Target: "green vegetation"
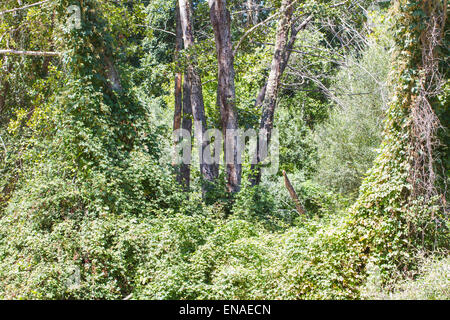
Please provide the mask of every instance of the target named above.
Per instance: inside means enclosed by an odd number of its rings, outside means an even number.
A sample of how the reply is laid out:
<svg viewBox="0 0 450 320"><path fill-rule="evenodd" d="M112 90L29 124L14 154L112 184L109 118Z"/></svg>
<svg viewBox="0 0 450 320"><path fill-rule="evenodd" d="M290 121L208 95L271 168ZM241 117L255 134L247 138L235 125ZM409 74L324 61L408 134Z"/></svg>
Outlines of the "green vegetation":
<svg viewBox="0 0 450 320"><path fill-rule="evenodd" d="M450 176L448 126L450 116L448 74L448 31L446 1L397 0L373 5L373 1L269 0L215 1L217 12L206 1L126 0L51 0L35 5L36 0L4 0L0 5L0 299L261 299L450 299L449 230L447 184ZM258 173L264 158L253 164L251 152L245 152L243 164L219 165L217 172L203 164L193 142L191 166L173 164L174 130L184 128L192 137L200 135L198 124L203 121L207 127L228 131L234 124L243 129L268 128L279 132L279 169L272 175ZM187 41L186 25L193 29L194 44ZM299 204L288 188L287 178L294 188ZM227 39L236 54L227 56ZM222 28L214 28L214 11ZM80 25L69 23L70 18L80 18ZM268 144L276 146L275 134Z"/></svg>

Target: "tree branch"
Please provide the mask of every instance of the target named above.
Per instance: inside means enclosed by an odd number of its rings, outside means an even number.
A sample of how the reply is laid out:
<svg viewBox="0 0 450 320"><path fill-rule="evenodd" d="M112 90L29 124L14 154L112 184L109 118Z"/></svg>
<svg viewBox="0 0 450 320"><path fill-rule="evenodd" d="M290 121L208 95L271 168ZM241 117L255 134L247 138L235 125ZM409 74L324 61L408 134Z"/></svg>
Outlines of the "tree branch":
<svg viewBox="0 0 450 320"><path fill-rule="evenodd" d="M280 14L280 12L276 12L276 13L268 17L268 18L261 22L257 24L245 32L244 34L239 40L237 44L234 49L233 53L234 57L236 55L239 48L242 43L246 38L251 33L258 28L263 25L270 21L276 17Z"/></svg>
<svg viewBox="0 0 450 320"><path fill-rule="evenodd" d="M7 13L12 13L20 10L24 10L29 8L32 7L44 4L51 1L52 0L46 0L31 4L21 7L7 10L0 12L0 16L1 16Z"/></svg>
<svg viewBox="0 0 450 320"><path fill-rule="evenodd" d="M19 55L38 56L59 56L62 54L59 52L55 52L35 51L22 51L10 49L0 49L0 55Z"/></svg>

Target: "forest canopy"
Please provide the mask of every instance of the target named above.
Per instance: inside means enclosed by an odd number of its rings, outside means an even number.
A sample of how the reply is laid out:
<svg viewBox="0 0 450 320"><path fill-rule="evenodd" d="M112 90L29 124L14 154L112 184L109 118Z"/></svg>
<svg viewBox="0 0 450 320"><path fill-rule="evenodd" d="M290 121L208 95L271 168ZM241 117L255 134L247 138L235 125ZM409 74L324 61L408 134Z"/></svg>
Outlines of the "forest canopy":
<svg viewBox="0 0 450 320"><path fill-rule="evenodd" d="M133 0L1 0L0 11L0 299L450 299L449 234L450 131L448 0Z"/></svg>

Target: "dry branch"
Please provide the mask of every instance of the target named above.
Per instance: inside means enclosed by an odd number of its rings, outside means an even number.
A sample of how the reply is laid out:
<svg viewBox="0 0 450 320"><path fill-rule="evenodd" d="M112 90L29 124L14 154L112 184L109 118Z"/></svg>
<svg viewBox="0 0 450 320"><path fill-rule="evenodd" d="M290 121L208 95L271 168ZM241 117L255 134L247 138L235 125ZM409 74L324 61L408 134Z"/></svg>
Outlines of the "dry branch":
<svg viewBox="0 0 450 320"><path fill-rule="evenodd" d="M289 179L285 171L283 171L283 173L285 185L290 195L290 196L294 202L297 210L301 215L305 215L305 211L306 212L304 208L301 204L298 196Z"/></svg>
<svg viewBox="0 0 450 320"><path fill-rule="evenodd" d="M62 54L59 52L55 52L35 51L23 51L11 49L0 49L0 55L19 55L38 56L59 56Z"/></svg>
<svg viewBox="0 0 450 320"><path fill-rule="evenodd" d="M7 13L12 13L20 10L24 10L29 8L31 7L38 6L44 4L48 2L50 2L50 0L46 0L31 4L21 7L7 10L0 12L0 16L1 16Z"/></svg>

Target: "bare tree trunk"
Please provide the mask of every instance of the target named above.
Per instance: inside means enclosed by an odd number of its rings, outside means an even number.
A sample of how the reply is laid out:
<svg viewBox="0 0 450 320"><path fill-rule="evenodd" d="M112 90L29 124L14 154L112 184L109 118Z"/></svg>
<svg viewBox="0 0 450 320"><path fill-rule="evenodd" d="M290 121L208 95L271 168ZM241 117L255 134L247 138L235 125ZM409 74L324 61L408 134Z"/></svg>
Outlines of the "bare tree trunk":
<svg viewBox="0 0 450 320"><path fill-rule="evenodd" d="M7 93L8 95L10 84L9 86L9 81L5 80L6 81L1 81L0 86L0 117L1 115L5 109L6 103Z"/></svg>
<svg viewBox="0 0 450 320"><path fill-rule="evenodd" d="M39 56L59 56L63 53L58 52L54 52L34 51L28 51L9 49L0 49L0 55L20 55Z"/></svg>
<svg viewBox="0 0 450 320"><path fill-rule="evenodd" d="M231 21L230 14L226 6L226 0L209 0L211 22L214 30L217 56L218 62L218 85L217 98L220 109L223 134L225 141L224 147L227 176L227 188L229 192L237 192L240 188L242 168L238 158L239 138L237 135L238 125L237 115L235 103L236 99L235 92L235 82L234 59L231 38Z"/></svg>
<svg viewBox="0 0 450 320"><path fill-rule="evenodd" d="M111 90L119 92L122 92L123 90L121 83L119 74L113 61L113 59L112 54L105 54L103 58L104 62L105 62L106 74L107 78L109 81L109 86Z"/></svg>
<svg viewBox="0 0 450 320"><path fill-rule="evenodd" d="M289 29L291 28L293 12L293 0L282 0L281 9L281 17L277 29L275 49L270 72L265 91L264 99L262 105L262 115L260 125L260 131L266 134L265 138L267 145L269 145L271 137L273 126L274 113L280 84L281 77L285 67L286 67L283 62L289 57L286 53L287 44L288 44ZM252 165L253 175L251 178L251 184L254 185L259 184L261 180L261 170L258 165L264 160L259 147L259 140L254 161Z"/></svg>
<svg viewBox="0 0 450 320"><path fill-rule="evenodd" d="M199 149L200 169L202 177L207 181L212 181L214 178L214 171L211 164L208 164L203 156L209 149L209 145L205 138L205 133L207 129L206 122L202 89L201 79L197 69L197 63L195 55L193 53L189 53L188 57L187 76L187 81L190 87L191 104L194 121L195 135L200 147ZM189 50L194 46L194 38L192 18L192 10L190 0L179 0L180 14L184 44L185 48ZM204 195L206 191L205 185L203 188Z"/></svg>
<svg viewBox="0 0 450 320"><path fill-rule="evenodd" d="M187 81L183 81L183 76L180 70L181 66L179 62L180 56L180 52L183 48L183 32L181 23L180 10L177 2L176 13L176 38L175 59L177 63L177 69L175 76L175 86L174 90L175 100L175 104L173 128L174 132L182 127L183 131L189 132L190 137L192 133L192 115L190 91L190 87ZM186 192L188 191L190 186L190 155L187 163L182 162L177 170L177 180ZM175 145L180 142L181 136L176 136L174 143ZM187 76L185 76L186 80Z"/></svg>
<svg viewBox="0 0 450 320"><path fill-rule="evenodd" d="M176 64L175 79L174 95L175 101L174 109L173 128L173 132L177 132L181 128L182 110L182 82L183 82L179 59L180 59L180 52L183 48L183 36L180 19L179 7L177 4L176 11L176 35L175 52L174 59ZM174 136L174 149L180 140L180 136Z"/></svg>
<svg viewBox="0 0 450 320"><path fill-rule="evenodd" d="M305 29L311 21L314 16L310 15L298 26L292 25L290 37L288 41L284 50L280 73L283 74L289 62L290 57L298 34L301 30ZM255 104L256 107L262 106L265 97L267 86L267 81L261 88L257 96Z"/></svg>
<svg viewBox="0 0 450 320"><path fill-rule="evenodd" d="M188 132L190 137L192 136L192 114L191 99L190 88L189 83L185 80L183 84L183 110L182 129L187 132ZM189 158L187 163L181 163L179 175L178 180L184 188L188 192L190 185L190 168L191 156L189 152ZM192 144L189 149L192 150ZM187 76L184 77L187 79Z"/></svg>
<svg viewBox="0 0 450 320"><path fill-rule="evenodd" d="M10 85L9 81L5 79L0 79L0 119L5 109L7 96L9 91ZM6 70L3 71L7 74L9 74L12 70L12 65L9 61L8 57L4 57L4 65L6 66Z"/></svg>
<svg viewBox="0 0 450 320"><path fill-rule="evenodd" d="M181 66L179 62L180 56L180 52L183 48L183 32L181 22L179 6L177 2L176 13L176 37L175 60L177 63L177 69L175 76L175 86L174 90L175 104L174 112L173 131L175 132L181 128L189 132L191 137L192 125L191 115L192 116L190 97L190 89L187 81L183 81L183 76L180 70ZM176 179L186 192L189 190L190 182L190 155L188 163L182 162L177 169L177 175ZM174 147L179 144L182 137L180 136L174 136Z"/></svg>

